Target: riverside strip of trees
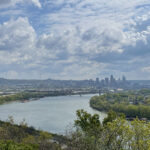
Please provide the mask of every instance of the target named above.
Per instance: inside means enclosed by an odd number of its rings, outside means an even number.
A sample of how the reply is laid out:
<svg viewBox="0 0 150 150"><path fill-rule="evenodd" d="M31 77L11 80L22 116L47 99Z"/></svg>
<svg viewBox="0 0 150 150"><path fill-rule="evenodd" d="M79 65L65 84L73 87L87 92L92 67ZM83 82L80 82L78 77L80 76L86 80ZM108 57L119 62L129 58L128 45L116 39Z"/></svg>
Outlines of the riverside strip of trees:
<svg viewBox="0 0 150 150"><path fill-rule="evenodd" d="M146 89L142 89L144 90L137 91L133 91L118 93L108 93L100 96L96 96L92 97L90 101L90 105L91 107L100 111L104 111L109 112L107 111L112 110L119 113L124 113L128 119L132 119L137 117L141 119L150 119L150 90Z"/></svg>
<svg viewBox="0 0 150 150"><path fill-rule="evenodd" d="M16 101L22 101L35 99L51 96L60 96L69 94L65 91L55 91L49 92L51 91L45 91L45 92L40 91L38 92L22 92L10 95L8 95L0 96L0 104L11 102Z"/></svg>

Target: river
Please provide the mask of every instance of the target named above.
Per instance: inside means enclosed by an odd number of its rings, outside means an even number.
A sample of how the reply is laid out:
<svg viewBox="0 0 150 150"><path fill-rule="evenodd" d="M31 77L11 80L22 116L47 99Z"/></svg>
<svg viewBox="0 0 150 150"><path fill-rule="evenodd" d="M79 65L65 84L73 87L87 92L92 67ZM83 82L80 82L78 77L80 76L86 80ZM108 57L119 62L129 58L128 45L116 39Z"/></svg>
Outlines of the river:
<svg viewBox="0 0 150 150"><path fill-rule="evenodd" d="M101 122L106 115L106 114L92 109L89 105L89 101L92 96L95 96L92 94L89 94L80 96L79 95L67 96L47 97L39 99L40 100L31 101L24 103L18 102L14 102L6 104L0 105L0 120L6 121L7 120L9 116L13 116L15 123L19 123L24 119L29 126L32 126L36 128L36 129L40 129L54 133L60 134L64 134L67 129L70 128L76 118L76 110L81 109L83 109L92 114L97 113L100 115Z"/></svg>

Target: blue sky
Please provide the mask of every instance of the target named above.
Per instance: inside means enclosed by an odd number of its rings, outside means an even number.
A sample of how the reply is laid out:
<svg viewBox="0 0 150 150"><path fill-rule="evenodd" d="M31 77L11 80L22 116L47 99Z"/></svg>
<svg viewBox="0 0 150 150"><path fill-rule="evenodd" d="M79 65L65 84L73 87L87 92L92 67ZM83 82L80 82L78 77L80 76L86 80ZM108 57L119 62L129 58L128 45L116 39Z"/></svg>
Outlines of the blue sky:
<svg viewBox="0 0 150 150"><path fill-rule="evenodd" d="M120 77L124 74L129 79L150 79L150 4L149 0L78 0L0 0L0 77L10 78L27 79L39 78L42 79L50 78L59 79L87 79L99 77L103 78L112 74L116 77Z"/></svg>

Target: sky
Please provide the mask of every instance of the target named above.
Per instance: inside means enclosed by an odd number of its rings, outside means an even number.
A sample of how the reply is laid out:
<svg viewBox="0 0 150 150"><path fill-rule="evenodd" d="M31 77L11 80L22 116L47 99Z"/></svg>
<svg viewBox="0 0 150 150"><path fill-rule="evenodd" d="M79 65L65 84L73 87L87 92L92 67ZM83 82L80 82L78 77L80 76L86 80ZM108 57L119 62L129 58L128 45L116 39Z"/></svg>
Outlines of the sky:
<svg viewBox="0 0 150 150"><path fill-rule="evenodd" d="M141 79L145 80L150 79L150 0L0 0L0 77L12 79L45 79L49 78L56 79L74 79L76 80L102 78L110 76L112 74L117 78L125 75L127 79Z"/></svg>

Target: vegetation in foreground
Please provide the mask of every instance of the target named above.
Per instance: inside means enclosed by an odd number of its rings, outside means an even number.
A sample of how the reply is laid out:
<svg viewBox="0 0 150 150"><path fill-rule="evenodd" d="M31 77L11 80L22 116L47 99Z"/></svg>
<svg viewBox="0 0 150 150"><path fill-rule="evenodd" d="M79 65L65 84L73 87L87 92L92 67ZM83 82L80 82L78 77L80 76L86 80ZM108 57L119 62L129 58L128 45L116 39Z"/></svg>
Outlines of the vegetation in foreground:
<svg viewBox="0 0 150 150"><path fill-rule="evenodd" d="M100 111L104 111L109 112L107 111L112 110L119 113L123 113L125 114L127 118L135 118L137 117L141 119L145 118L150 119L150 90L148 89L144 89L137 92L137 91L128 92L116 93L108 93L100 96L96 96L92 97L90 101L90 105L91 107Z"/></svg>
<svg viewBox="0 0 150 150"><path fill-rule="evenodd" d="M66 139L62 136L55 135L44 131L40 131L35 129L32 127L27 127L27 125L24 121L19 124L21 125L15 125L11 116L7 122L0 121L0 150L61 150L61 145L58 141L64 142L65 140ZM57 141L55 140L56 138L57 140Z"/></svg>
<svg viewBox="0 0 150 150"><path fill-rule="evenodd" d="M108 114L107 119L106 117L102 123L101 123L97 114L93 115L90 114L83 110L78 110L77 113L77 119L75 122L76 131L69 134L68 137L71 140L68 144L68 150L150 150L150 122L140 121L140 120L136 118L136 119L130 122L128 122L123 114L121 114L118 116L115 112L111 111Z"/></svg>
<svg viewBox="0 0 150 150"><path fill-rule="evenodd" d="M75 120L75 130L67 131L66 137L51 134L47 132L36 130L32 127L28 127L24 121L19 125L15 125L11 116L7 122L0 121L0 150L63 150L120 150L150 150L150 122L142 121L136 118L136 119L130 122L125 119L125 115L121 114L119 115L112 111L109 112L107 117L101 123L99 119L99 115L96 114L92 115L83 110L77 110L77 120ZM58 139L55 142L54 139Z"/></svg>

